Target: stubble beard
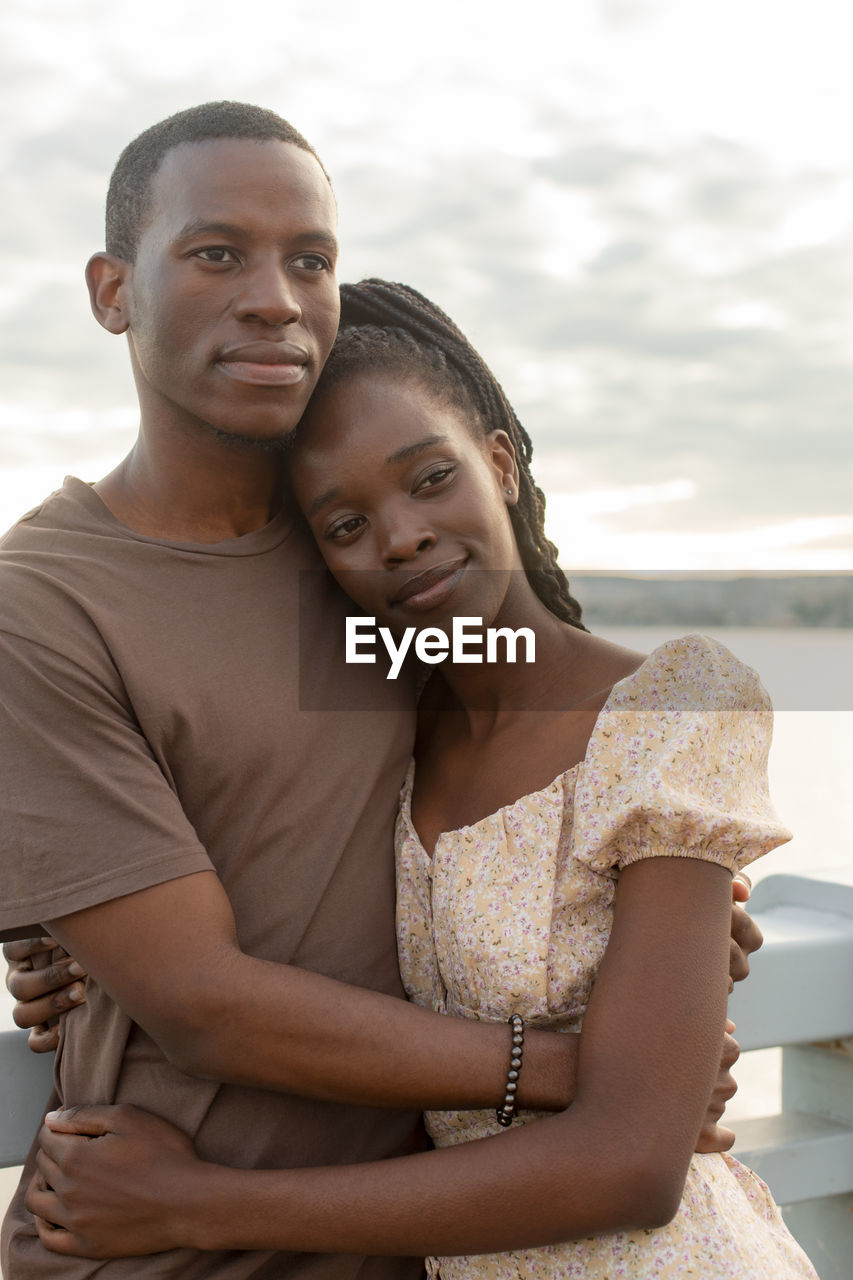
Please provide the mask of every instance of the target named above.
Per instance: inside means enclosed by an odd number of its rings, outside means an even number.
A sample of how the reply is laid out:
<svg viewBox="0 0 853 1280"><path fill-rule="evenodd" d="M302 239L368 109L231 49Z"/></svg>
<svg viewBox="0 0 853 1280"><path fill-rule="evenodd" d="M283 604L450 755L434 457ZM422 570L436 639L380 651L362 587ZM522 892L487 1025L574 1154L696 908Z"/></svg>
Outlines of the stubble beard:
<svg viewBox="0 0 853 1280"><path fill-rule="evenodd" d="M216 439L227 447L244 452L250 451L280 456L284 456L292 450L295 433L295 428L276 436L270 437L258 437L230 432L212 424L204 424Z"/></svg>

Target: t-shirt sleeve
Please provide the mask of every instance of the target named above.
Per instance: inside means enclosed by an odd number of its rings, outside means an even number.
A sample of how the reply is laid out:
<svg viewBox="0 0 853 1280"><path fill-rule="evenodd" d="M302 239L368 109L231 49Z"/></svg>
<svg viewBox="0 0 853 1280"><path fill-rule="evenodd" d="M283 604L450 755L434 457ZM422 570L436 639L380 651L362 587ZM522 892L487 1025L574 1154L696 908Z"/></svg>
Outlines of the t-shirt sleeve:
<svg viewBox="0 0 853 1280"><path fill-rule="evenodd" d="M718 642L700 635L662 645L634 675L616 686L594 730L576 790L572 854L593 868L606 873L646 857L679 856L705 859L738 870L792 837L776 816L768 793L767 766L772 730L772 709L757 676Z"/></svg>
<svg viewBox="0 0 853 1280"><path fill-rule="evenodd" d="M134 716L118 672L95 626L71 600L52 601L50 629L39 627L38 584L30 578L27 593L18 592L4 604L0 640L0 769L3 795L0 828L0 932L10 935L90 906L194 872L212 869L210 860L182 809L174 786L155 757Z"/></svg>

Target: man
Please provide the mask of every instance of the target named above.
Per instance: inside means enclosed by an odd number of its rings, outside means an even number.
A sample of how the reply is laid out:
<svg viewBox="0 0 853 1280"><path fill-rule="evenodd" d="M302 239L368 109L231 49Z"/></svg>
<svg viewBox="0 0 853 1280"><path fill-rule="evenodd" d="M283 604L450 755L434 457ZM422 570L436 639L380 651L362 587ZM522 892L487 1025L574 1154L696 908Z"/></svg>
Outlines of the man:
<svg viewBox="0 0 853 1280"><path fill-rule="evenodd" d="M417 1141L416 1111L426 1106L498 1105L503 1094L508 1046L507 1029L435 1017L400 1001L393 933L392 820L412 740L412 690L361 665L340 682L345 603L317 566L316 552L282 503L279 448L298 423L334 338L338 317L334 199L326 174L306 141L273 113L223 102L182 112L141 135L121 156L108 195L106 248L86 268L93 312L108 332L126 335L141 408L140 436L126 460L92 488L73 479L16 527L0 548L0 756L8 798L2 836L6 895L0 929L53 933L90 974L86 1005L64 1027L57 1057L57 1103L132 1101L181 1125L206 1159L247 1167L289 1167L399 1155ZM45 1276L404 1276L420 1266L403 1260L180 1251L105 1265L54 1257L40 1244L21 1189L4 1227L3 1260L9 1280ZM529 1036L520 1101L555 1108L571 1099L572 1037Z"/></svg>

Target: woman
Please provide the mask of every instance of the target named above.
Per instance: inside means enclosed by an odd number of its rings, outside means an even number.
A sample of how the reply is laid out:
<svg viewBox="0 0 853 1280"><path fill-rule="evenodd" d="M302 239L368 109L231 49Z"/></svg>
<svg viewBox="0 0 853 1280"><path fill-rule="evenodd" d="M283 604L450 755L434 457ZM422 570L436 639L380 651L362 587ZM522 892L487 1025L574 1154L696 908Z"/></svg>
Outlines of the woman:
<svg viewBox="0 0 853 1280"><path fill-rule="evenodd" d="M455 615L535 639L535 662L447 660L424 692L415 760L402 796L397 833L400 967L411 999L443 1013L514 1023L506 1096L496 1112L433 1112L426 1119L439 1152L408 1158L420 1172L400 1193L397 1163L271 1173L230 1170L198 1162L188 1140L161 1121L122 1109L107 1122L53 1117L39 1162L44 1184L28 1197L45 1243L61 1252L147 1252L177 1245L431 1255L430 1270L450 1280L481 1276L814 1277L813 1270L784 1227L763 1183L726 1156L692 1154L711 1088L724 1027L731 872L788 837L770 808L764 776L770 727L767 699L754 676L717 643L696 636L668 643L647 658L588 635L542 528L543 503L528 470L530 443L484 364L443 314L410 290L370 282L344 291L346 322L299 434L291 465L291 485L330 569L364 612L392 632L450 632ZM514 1097L523 1060L523 1023L575 1031L584 1019L575 1100L567 1112L544 1119L516 1112ZM516 1161L516 1194L483 1176L482 1152L494 1148L495 1162ZM659 945L664 929L682 962L674 969ZM534 1155L523 1131L535 1117L540 1140ZM73 1132L105 1135L99 1143L83 1143Z"/></svg>

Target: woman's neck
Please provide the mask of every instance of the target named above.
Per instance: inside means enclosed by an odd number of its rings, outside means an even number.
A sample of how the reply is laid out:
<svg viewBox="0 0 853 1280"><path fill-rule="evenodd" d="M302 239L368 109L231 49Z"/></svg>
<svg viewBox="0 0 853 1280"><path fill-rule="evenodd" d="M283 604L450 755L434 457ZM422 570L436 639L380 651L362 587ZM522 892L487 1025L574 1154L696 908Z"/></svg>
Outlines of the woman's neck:
<svg viewBox="0 0 853 1280"><path fill-rule="evenodd" d="M441 673L468 725L472 742L482 741L519 714L549 712L582 702L593 690L584 689L578 679L578 661L591 637L554 615L536 596L525 580L526 591L504 605L489 630L503 629L515 634L514 660L508 660L514 646L498 636L495 640L497 660L487 661L487 636L469 627L471 653L481 653L483 660L466 663L449 661L442 665Z"/></svg>

